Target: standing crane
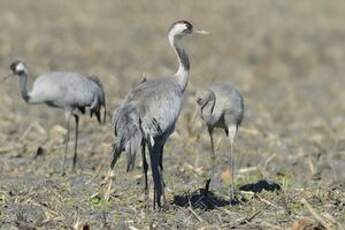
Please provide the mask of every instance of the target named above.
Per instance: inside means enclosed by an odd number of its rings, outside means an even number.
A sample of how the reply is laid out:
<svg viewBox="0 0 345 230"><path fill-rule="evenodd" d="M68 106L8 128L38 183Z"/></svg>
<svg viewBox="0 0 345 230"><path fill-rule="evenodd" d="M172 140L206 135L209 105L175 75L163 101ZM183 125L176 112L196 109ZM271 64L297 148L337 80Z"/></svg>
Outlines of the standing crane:
<svg viewBox="0 0 345 230"><path fill-rule="evenodd" d="M143 167L145 178L145 199L147 200L148 191L147 176L148 165L146 161L145 152L145 146L147 146L150 155L151 167L154 185L154 196L153 207L162 207L161 200L163 195L163 203L166 204L166 199L164 191L163 168L163 152L165 143L174 130L178 118L181 110L184 93L188 83L190 64L188 56L181 43L182 38L193 33L206 34L206 31L198 30L193 30L193 25L187 21L180 20L172 24L168 32L169 43L176 53L179 65L177 72L173 76L151 79L149 80L145 79L128 93L121 105L114 113L113 120L116 141L113 145L113 158L108 176L110 180L106 197L109 197L112 180L114 174L113 170L116 163L122 152L125 151L128 157L127 171L134 167L135 156L136 152L142 149Z"/></svg>
<svg viewBox="0 0 345 230"><path fill-rule="evenodd" d="M215 128L219 128L224 129L226 135L229 139L230 143L230 148L229 161L231 173L231 182L229 194L232 200L234 196L233 186L234 174L233 145L236 134L244 116L244 103L242 95L234 88L229 84L219 84L212 84L207 90L197 91L197 102L201 110L201 117L206 123L211 144L211 159L212 163L211 170L211 175L206 186L207 188L214 173L215 167L215 152L213 136L213 132Z"/></svg>
<svg viewBox="0 0 345 230"><path fill-rule="evenodd" d="M77 160L77 155L79 119L78 111L84 114L87 108L89 109L91 118L94 113L99 123L101 123L101 108L104 107L103 123L106 119L106 113L105 94L101 81L95 77L89 76L84 76L78 73L70 72L50 72L39 76L34 82L31 91L28 91L27 86L27 81L30 74L27 66L23 61L16 60L9 66L13 74L19 76L19 83L22 97L28 104L39 104L44 103L51 107L54 107L63 109L65 113L66 128L67 130L65 148L65 152L62 165L62 174L64 174L66 158L67 158L68 148L70 133L70 121L72 116L74 116L76 125L75 130L75 140L73 162L73 171L75 168Z"/></svg>

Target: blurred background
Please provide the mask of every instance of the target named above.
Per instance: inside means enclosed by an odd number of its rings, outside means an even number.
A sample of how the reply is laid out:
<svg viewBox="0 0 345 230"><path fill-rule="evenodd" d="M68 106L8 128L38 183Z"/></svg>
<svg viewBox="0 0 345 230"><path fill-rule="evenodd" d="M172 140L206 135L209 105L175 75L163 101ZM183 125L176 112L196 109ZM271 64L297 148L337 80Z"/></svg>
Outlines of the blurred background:
<svg viewBox="0 0 345 230"><path fill-rule="evenodd" d="M251 1L230 1L226 0L208 1L107 1L85 0L68 1L24 0L18 1L0 0L0 77L8 76L10 63L17 58L26 62L34 78L42 73L55 70L72 71L97 75L105 85L109 115L114 110L129 90L145 76L149 79L174 72L177 67L176 58L168 43L167 32L172 22L182 19L192 22L195 27L209 31L211 35L188 37L184 42L191 60L191 73L185 105L177 126L177 131L166 146L165 161L169 193L196 188L202 183L202 176L208 166L210 150L206 128L199 118L194 119L193 115L196 110L193 94L195 90L206 87L212 82L230 82L245 96L246 116L237 140L235 150L239 184L258 178L288 178L291 188L301 187L312 189L344 180L345 154L345 44L345 2L340 0L329 1L317 0L293 1L273 0ZM43 176L57 176L63 153L63 112L42 105L36 106L27 105L20 96L17 77L0 83L0 170L1 186L6 186L29 176L34 180ZM104 175L108 166L113 135L110 118L106 126L99 126L95 120L82 116L80 129L81 176ZM225 191L223 170L227 140L220 131L217 145L218 179L215 183L215 187ZM140 185L135 185L133 178L140 177L141 169L117 182L116 187L133 189L133 196ZM39 146L44 150L43 156L36 157ZM123 159L117 170L124 172Z"/></svg>

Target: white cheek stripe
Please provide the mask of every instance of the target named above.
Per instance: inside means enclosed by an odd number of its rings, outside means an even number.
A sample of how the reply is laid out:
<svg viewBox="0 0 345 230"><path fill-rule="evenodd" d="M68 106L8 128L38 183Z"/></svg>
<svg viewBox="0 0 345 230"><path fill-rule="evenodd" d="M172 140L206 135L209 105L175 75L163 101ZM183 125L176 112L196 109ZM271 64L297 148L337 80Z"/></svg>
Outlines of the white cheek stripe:
<svg viewBox="0 0 345 230"><path fill-rule="evenodd" d="M23 63L18 63L16 67L16 71L24 71L25 67Z"/></svg>
<svg viewBox="0 0 345 230"><path fill-rule="evenodd" d="M187 29L187 26L185 24L179 23L180 24L176 24L174 27L172 31L173 34L180 33L186 29Z"/></svg>

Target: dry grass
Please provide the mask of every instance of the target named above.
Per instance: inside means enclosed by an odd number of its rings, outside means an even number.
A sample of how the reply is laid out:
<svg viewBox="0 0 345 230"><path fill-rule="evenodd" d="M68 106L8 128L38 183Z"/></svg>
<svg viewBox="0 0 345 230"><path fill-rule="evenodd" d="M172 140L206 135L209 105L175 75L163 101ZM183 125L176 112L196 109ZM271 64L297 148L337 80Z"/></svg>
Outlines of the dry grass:
<svg viewBox="0 0 345 230"><path fill-rule="evenodd" d="M241 202L236 206L218 205L209 210L173 205L163 213L144 209L141 172L140 166L133 173L125 174L123 158L118 164L114 193L108 202L101 199L100 184L108 166L110 157L109 152L113 137L111 125L101 126L86 117L81 119L80 150L80 171L63 178L59 176L63 147L63 112L42 106L27 106L19 96L17 79L1 82L0 137L0 228L52 229L65 228L152 229L176 228L201 229L241 228L246 229L305 229L313 227L341 229L345 226L345 117L344 94L345 50L345 4L342 0L328 1L317 0L303 1L174 1L170 3L159 1L44 1L15 1L1 0L0 5L0 76L7 76L11 60L18 57L26 60L34 74L52 70L69 70L97 74L105 84L109 109L113 110L128 91L145 73L148 77L171 73L175 67L175 60L166 38L167 27L175 20L182 18L192 21L196 26L211 31L211 36L190 38L186 43L191 57L192 71L188 88L189 94L213 81L230 81L243 93L246 104L246 117L236 143L237 187L264 178L274 180L282 185L282 192L240 193ZM205 128L199 119L192 119L196 104L191 96L187 96L184 110L178 123L177 132L167 144L164 162L169 201L179 196L193 198L193 192L202 187L209 162L209 144ZM217 148L218 176L212 188L217 199L226 201L227 187L222 181L226 143L224 138Z"/></svg>

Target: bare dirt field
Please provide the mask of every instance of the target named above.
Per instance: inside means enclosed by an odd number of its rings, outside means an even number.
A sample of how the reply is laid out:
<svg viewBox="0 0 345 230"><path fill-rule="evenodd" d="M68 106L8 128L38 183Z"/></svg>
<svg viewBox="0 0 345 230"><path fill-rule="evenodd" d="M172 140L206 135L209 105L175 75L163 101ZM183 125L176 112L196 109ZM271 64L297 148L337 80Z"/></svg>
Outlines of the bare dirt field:
<svg viewBox="0 0 345 230"><path fill-rule="evenodd" d="M83 0L69 1L24 0L18 1L0 0L0 78L8 76L10 63L18 57L28 64L34 79L38 74L53 70L61 70L95 74L102 80L105 86L109 116L129 90L143 78L173 73L176 67L176 59L168 43L167 31L171 23L180 19L187 19L196 26L212 33L208 36L187 37L184 42L191 59L191 73L184 108L174 133L167 143L164 156L165 176L169 206L168 210L156 211L144 207L143 181L140 156L134 172L126 173L124 155L116 166L116 176L109 202L103 199L104 188L101 184L110 165L113 131L110 118L105 126L86 116L81 116L78 171L74 174L69 170L65 177L59 176L64 149L64 112L42 105L27 105L21 97L16 76L0 83L0 229L245 229L345 229L345 2L341 0L326 1L322 0L298 1L269 0L257 1L109 1ZM228 143L223 132L217 132L217 174L207 199L199 199L210 162L210 146L206 128L199 118L192 117L197 107L192 93L216 81L228 81L238 88L245 98L245 118L235 143L236 169L236 192L239 202L229 206L227 190L230 178L226 166L226 150ZM239 191L240 187L262 179L273 181L280 185L280 191L263 191L259 193ZM72 164L72 151L70 151L68 165Z"/></svg>

